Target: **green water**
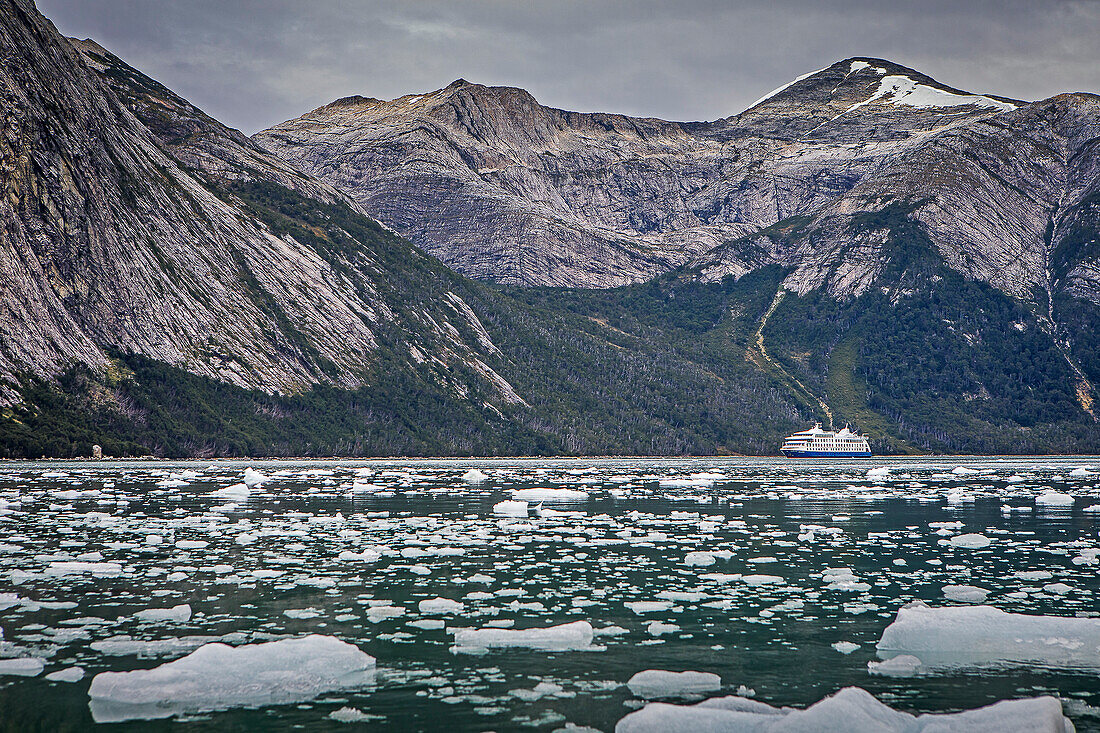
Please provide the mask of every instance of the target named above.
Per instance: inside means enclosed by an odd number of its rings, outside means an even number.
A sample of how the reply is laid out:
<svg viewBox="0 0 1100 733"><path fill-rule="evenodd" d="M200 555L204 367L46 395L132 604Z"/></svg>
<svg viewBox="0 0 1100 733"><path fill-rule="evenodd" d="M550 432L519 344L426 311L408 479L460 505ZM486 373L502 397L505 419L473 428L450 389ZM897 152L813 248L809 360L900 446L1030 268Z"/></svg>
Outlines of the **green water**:
<svg viewBox="0 0 1100 733"><path fill-rule="evenodd" d="M848 685L860 685L894 708L915 712L959 710L1010 698L1050 693L1062 697L1079 730L1099 730L1100 680L1095 671L1015 668L963 669L910 679L869 675L875 643L900 606L917 599L944 606L943 585L970 584L990 591L987 603L1007 611L1068 616L1097 612L1098 568L1086 550L1100 548L1096 515L1083 509L1100 501L1100 474L1070 475L1080 465L1100 469L1100 458L954 458L808 462L778 459L604 460L416 460L308 462L5 463L0 472L0 595L3 657L36 656L45 660L44 674L79 664L87 675L77 683L48 682L45 678L0 677L0 728L7 730L345 730L357 728L327 717L346 705L371 716L365 727L398 730L555 730L569 723L607 731L639 704L624 682L644 669L699 670L721 675L724 695L745 687L769 704L805 706ZM233 645L308 633L335 635L377 658L378 678L371 688L330 692L305 703L180 715L96 726L89 708L88 687L95 673L155 667L187 652L151 657L107 654L92 645L124 636L137 642L225 634ZM580 620L626 632L594 639L600 650L557 652L511 649L480 655L452 652L453 629L513 620L515 628L542 627ZM494 514L493 505L531 486L587 490L588 500L551 506L561 514L517 518ZM235 507L210 492L239 482L247 464L272 478ZM81 559L120 564L119 576L49 575L50 563ZM1034 508L1034 497L1049 487L1076 496L1071 510L1004 513L1002 505ZM133 612L188 603L194 614L186 623L138 623ZM463 602L464 611L454 617L418 613L417 602L437 596ZM820 573L849 567L867 589L831 590ZM947 535L983 532L993 543L975 551L942 544ZM659 600L673 592L672 608L636 615L624 603ZM687 552L730 551L707 568L684 564ZM762 585L704 577L709 574L776 576ZM405 615L371 622L370 605L401 607ZM360 468L369 468L370 493L348 494ZM338 560L340 551L385 553L378 561ZM1012 575L1020 570L1049 570L1053 579L1028 582ZM460 477L473 466L489 475L483 483L469 484ZM559 686L549 697L526 694L541 681ZM409 625L425 618L444 619L446 630ZM831 648L839 640L861 645L847 656ZM649 631L653 620L679 628L658 636ZM868 468L890 466L890 476L868 478ZM1065 594L1042 589L1054 581L1072 586ZM941 531L937 522L962 522ZM951 473L959 465L979 473Z"/></svg>

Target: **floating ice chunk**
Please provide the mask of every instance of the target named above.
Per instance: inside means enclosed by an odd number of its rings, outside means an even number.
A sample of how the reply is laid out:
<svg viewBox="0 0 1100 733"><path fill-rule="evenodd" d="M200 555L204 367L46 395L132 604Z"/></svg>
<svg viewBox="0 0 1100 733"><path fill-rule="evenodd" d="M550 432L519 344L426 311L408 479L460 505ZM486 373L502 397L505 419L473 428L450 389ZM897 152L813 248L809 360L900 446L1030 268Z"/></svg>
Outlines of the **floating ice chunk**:
<svg viewBox="0 0 1100 733"><path fill-rule="evenodd" d="M322 615L321 612L313 608L305 608L301 609L287 609L283 611L284 616L294 619L305 620L316 618Z"/></svg>
<svg viewBox="0 0 1100 733"><path fill-rule="evenodd" d="M121 564L110 562L57 561L50 562L49 567L43 572L48 576L89 575L103 577L112 577L121 575L123 570Z"/></svg>
<svg viewBox="0 0 1100 733"><path fill-rule="evenodd" d="M716 564L716 559L714 555L710 553L701 551L694 551L687 554L684 559L685 564L689 566L695 566L704 567Z"/></svg>
<svg viewBox="0 0 1100 733"><path fill-rule="evenodd" d="M1069 476L1074 477L1086 477L1091 475L1094 473L1088 468L1084 467L1080 467L1070 471Z"/></svg>
<svg viewBox="0 0 1100 733"><path fill-rule="evenodd" d="M75 666L45 674L45 679L52 682L57 682L74 683L80 681L85 675L85 671L82 667Z"/></svg>
<svg viewBox="0 0 1100 733"><path fill-rule="evenodd" d="M399 617L404 615L406 611L403 607L384 605L370 607L367 612L367 620L372 623L378 623L386 619Z"/></svg>
<svg viewBox="0 0 1100 733"><path fill-rule="evenodd" d="M927 668L984 667L1005 664L1039 664L1051 667L1100 670L1100 618L1081 618L1011 614L989 606L931 608L919 601L900 608L894 621L884 631L877 647L880 656L885 657L897 653L918 655Z"/></svg>
<svg viewBox="0 0 1100 733"><path fill-rule="evenodd" d="M440 597L422 600L418 604L418 610L424 614L443 614L448 615L462 613L465 607L462 603L457 601Z"/></svg>
<svg viewBox="0 0 1100 733"><path fill-rule="evenodd" d="M368 548L358 553L346 550L341 552L337 555L337 559L343 561L355 561L374 562L378 560L382 557L382 553Z"/></svg>
<svg viewBox="0 0 1100 733"><path fill-rule="evenodd" d="M584 620L545 628L517 629L506 629L489 627L478 629L455 629L455 643L453 648L454 652L479 653L493 649L512 648L516 647L550 651L583 651L599 649L592 645L593 631L592 625Z"/></svg>
<svg viewBox="0 0 1100 733"><path fill-rule="evenodd" d="M987 547L991 544L990 538L978 533L969 533L952 537L948 541L949 544L956 547L968 549L979 549Z"/></svg>
<svg viewBox="0 0 1100 733"><path fill-rule="evenodd" d="M1073 590L1073 587L1064 583L1051 583L1043 586L1043 591L1060 595L1064 595Z"/></svg>
<svg viewBox="0 0 1100 733"><path fill-rule="evenodd" d="M1035 502L1037 506L1054 507L1072 507L1074 503L1074 497L1065 493L1049 490L1036 497Z"/></svg>
<svg viewBox="0 0 1100 733"><path fill-rule="evenodd" d="M143 658L184 654L212 642L230 640L225 637L202 635L187 636L153 640L136 640L128 636L123 635L92 642L89 647L95 651L112 656L124 656L135 655ZM232 638L244 639L244 636L236 635Z"/></svg>
<svg viewBox="0 0 1100 733"><path fill-rule="evenodd" d="M880 478L888 476L890 473L890 467L882 466L869 469L866 473L866 478Z"/></svg>
<svg viewBox="0 0 1100 733"><path fill-rule="evenodd" d="M375 672L375 659L354 646L330 636L309 636L234 647L219 643L207 644L184 657L152 669L126 672L103 672L94 677L89 690L91 712L96 723L169 717L180 713L226 709L231 707L282 704L306 701L326 692L359 687L373 683Z"/></svg>
<svg viewBox="0 0 1100 733"><path fill-rule="evenodd" d="M714 480L709 478L663 478L659 480L659 486L663 488L706 488L713 486Z"/></svg>
<svg viewBox="0 0 1100 733"><path fill-rule="evenodd" d="M509 516L528 517L528 502L524 501L509 501L507 500L494 504L493 509L493 513Z"/></svg>
<svg viewBox="0 0 1100 733"><path fill-rule="evenodd" d="M21 658L0 659L0 676L8 675L17 676L26 676L31 677L39 675L43 671L44 665L43 660L33 657L19 657Z"/></svg>
<svg viewBox="0 0 1100 733"><path fill-rule="evenodd" d="M488 475L476 468L472 468L462 475L462 480L468 483L474 484L486 481L489 477Z"/></svg>
<svg viewBox="0 0 1100 733"><path fill-rule="evenodd" d="M989 595L990 591L974 586L967 585L945 585L942 590L945 597L949 600L972 603L983 603Z"/></svg>
<svg viewBox="0 0 1100 733"><path fill-rule="evenodd" d="M742 697L713 698L694 705L651 703L621 719L615 728L615 733L697 733L701 731L729 733L791 733L795 731L866 733L999 733L1003 731L1027 731L1031 733L1071 733L1074 725L1063 715L1062 704L1057 698L1049 696L999 702L991 706L950 714L928 714L917 716L891 709L860 688L848 687L803 710L775 707Z"/></svg>
<svg viewBox="0 0 1100 733"><path fill-rule="evenodd" d="M832 648L842 654L848 655L860 648L860 645L856 643L847 641L840 641L831 645Z"/></svg>
<svg viewBox="0 0 1100 733"><path fill-rule="evenodd" d="M409 621L406 625L427 630L436 630L445 628L446 624L442 619L416 619L418 620Z"/></svg>
<svg viewBox="0 0 1100 733"><path fill-rule="evenodd" d="M175 543L175 548L184 550L203 549L209 546L209 542L200 540L180 540Z"/></svg>
<svg viewBox="0 0 1100 733"><path fill-rule="evenodd" d="M610 625L610 626L594 629L594 636L620 636L628 633L628 630L620 626L614 625Z"/></svg>
<svg viewBox="0 0 1100 733"><path fill-rule="evenodd" d="M380 485L364 481L361 481L357 479L353 483L348 493L355 494L373 493L375 492L384 490L386 488Z"/></svg>
<svg viewBox="0 0 1100 733"><path fill-rule="evenodd" d="M180 604L171 608L163 609L148 609L136 612L133 616L140 621L145 623L166 622L185 622L191 619L192 610L189 604Z"/></svg>
<svg viewBox="0 0 1100 733"><path fill-rule="evenodd" d="M237 483L228 487L222 488L212 492L212 495L235 501L244 501L248 499L250 494L250 488L244 483Z"/></svg>
<svg viewBox="0 0 1100 733"><path fill-rule="evenodd" d="M560 488L530 488L526 489L512 490L513 499L529 502L571 502L584 501L588 499L587 492L580 490Z"/></svg>
<svg viewBox="0 0 1100 733"><path fill-rule="evenodd" d="M1033 581L1049 579L1053 577L1053 573L1046 570L1031 570L1029 571L1018 571L1014 573L1014 576L1023 580L1029 581Z"/></svg>
<svg viewBox="0 0 1100 733"><path fill-rule="evenodd" d="M914 675L922 668L922 662L917 656L903 654L891 658L885 661L868 661L868 671L872 674L895 677L905 677Z"/></svg>
<svg viewBox="0 0 1100 733"><path fill-rule="evenodd" d="M245 469L243 476L243 484L249 489L260 487L264 483L269 482L271 478L249 467Z"/></svg>
<svg viewBox="0 0 1100 733"><path fill-rule="evenodd" d="M635 674L626 683L632 694L642 699L652 699L698 695L719 690L721 686L721 678L717 674L695 671L678 672L662 670L646 670Z"/></svg>
<svg viewBox="0 0 1100 733"><path fill-rule="evenodd" d="M671 609L674 605L672 601L663 600L661 601L632 601L624 602L624 606L631 610L637 615L665 611Z"/></svg>
<svg viewBox="0 0 1100 733"><path fill-rule="evenodd" d="M967 475L971 475L979 473L979 471L965 467L960 466L953 469L951 473L957 476Z"/></svg>
<svg viewBox="0 0 1100 733"><path fill-rule="evenodd" d="M355 708L345 706L329 714L329 718L338 722L349 723L365 722L371 719L371 716Z"/></svg>
<svg viewBox="0 0 1100 733"><path fill-rule="evenodd" d="M781 577L772 575L756 574L754 575L746 575L742 576L741 581L749 585L754 586L776 584L784 584L785 580Z"/></svg>
<svg viewBox="0 0 1100 733"><path fill-rule="evenodd" d="M651 621L646 628L647 632L652 636L657 637L670 633L674 633L682 629L679 625L672 623L666 623L658 621Z"/></svg>

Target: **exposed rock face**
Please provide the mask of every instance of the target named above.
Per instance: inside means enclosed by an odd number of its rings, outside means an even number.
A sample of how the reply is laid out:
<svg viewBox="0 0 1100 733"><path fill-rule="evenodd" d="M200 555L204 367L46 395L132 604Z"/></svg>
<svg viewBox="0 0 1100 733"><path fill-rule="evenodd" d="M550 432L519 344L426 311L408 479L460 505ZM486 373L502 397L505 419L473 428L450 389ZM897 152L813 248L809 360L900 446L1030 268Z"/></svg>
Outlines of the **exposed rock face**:
<svg viewBox="0 0 1100 733"><path fill-rule="evenodd" d="M493 400L512 403L520 398L479 357L492 355L483 342L466 343L448 318L464 325L475 318L438 292L409 308L397 283L426 280L435 266L404 242L382 237L336 258L273 230L217 186L227 181L270 180L323 201L344 201L337 191L304 175L89 42L69 44L28 0L0 0L0 118L0 176L4 189L0 205L0 402L14 399L13 385L20 374L52 376L75 362L103 368L109 347L130 351L231 383L271 391L294 391L322 381L348 387L361 385L385 335L389 347L415 362L412 344L429 353L442 374L452 367L475 374ZM383 268L377 263L396 252L405 269Z"/></svg>
<svg viewBox="0 0 1100 733"><path fill-rule="evenodd" d="M1089 94L1067 94L941 131L927 143L886 159L880 167L822 209L791 238L782 226L767 235L729 242L696 260L705 278L714 279L729 273L738 274L748 254L762 251L773 261L797 268L787 282L788 288L802 293L823 285L841 297L863 292L874 283L884 261L882 228L852 226L853 221L892 202L910 201L911 218L920 222L948 265L972 278L987 282L1016 298L1035 301L1045 309L1049 295L1065 287L1076 296L1100 303L1096 253L1064 246L1066 237L1077 230L1094 206L1100 182L1097 138L1100 134L1100 97Z"/></svg>
<svg viewBox="0 0 1100 733"><path fill-rule="evenodd" d="M385 102L356 96L340 100L254 136L260 143L353 196L365 209L466 275L508 283L605 287L641 280L706 255L710 250L797 214L824 214L844 199L847 207L864 207L859 186L877 178L882 171L925 149L934 151L941 136L1001 117L1024 103L960 92L903 67L877 59L849 59L795 81L736 116L708 123L680 123L603 114L579 114L540 106L524 90L485 87L460 80L440 91ZM739 275L765 263L788 260L782 252L737 251L721 249L721 267L708 272Z"/></svg>

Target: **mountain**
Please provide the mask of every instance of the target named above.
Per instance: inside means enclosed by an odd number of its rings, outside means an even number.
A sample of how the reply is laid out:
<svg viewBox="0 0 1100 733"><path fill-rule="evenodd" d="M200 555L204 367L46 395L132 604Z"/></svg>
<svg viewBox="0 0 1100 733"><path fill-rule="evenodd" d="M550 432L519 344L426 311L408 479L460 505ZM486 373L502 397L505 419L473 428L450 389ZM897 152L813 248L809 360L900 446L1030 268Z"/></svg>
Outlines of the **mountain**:
<svg viewBox="0 0 1100 733"><path fill-rule="evenodd" d="M64 40L27 0L3 0L0 4L4 130L0 158L6 190L0 239L0 336L0 456L86 455L95 441L114 454L151 452L162 455L641 452L712 452L728 445L760 453L799 419L797 406L738 364L719 373L677 354L671 344L603 333L603 327L582 315L532 306L458 275L367 216L349 198L217 121L93 42Z"/></svg>
<svg viewBox="0 0 1100 733"><path fill-rule="evenodd" d="M525 90L477 85L460 79L442 90L385 101L360 97L345 98L255 135L259 143L348 193L375 216L457 270L472 277L510 284L605 287L643 280L686 263L718 246L794 215L820 212L894 157L927 145L950 129L996 116L1023 103L960 92L904 67L877 59L848 59L791 83L741 114L712 122L683 123L608 114L581 114L540 106ZM742 261L725 260L726 268L740 274L763 263L755 254Z"/></svg>
<svg viewBox="0 0 1100 733"><path fill-rule="evenodd" d="M0 253L0 457L87 455L95 442L112 455L389 455L774 453L780 438L814 418L869 430L875 452L1100 452L1094 385L1100 377L1100 312L1095 299L1098 218L1092 186L1093 97L1077 94L1033 104L965 94L883 61L852 59L783 88L735 119L693 125L546 110L521 93L460 83L446 90L489 154L530 162L470 177L435 154L468 155L444 123L457 108L406 97L415 125L377 124L377 138L414 146L370 177L411 186L392 208L408 222L462 242L477 264L513 267L513 285L469 280L403 237L352 185L318 177L280 142L232 130L93 42L63 39L27 0L0 0L1 84L0 164L5 190ZM577 238L550 248L508 241L508 231L566 232ZM545 194L539 213L492 181L520 181ZM396 105L353 98L333 139L356 134L358 109ZM648 276L647 280L612 288L530 286L542 282L605 285ZM539 167L558 156L561 176L544 179ZM1046 215L1042 245L1026 239ZM1015 272L1005 251L1027 258Z"/></svg>

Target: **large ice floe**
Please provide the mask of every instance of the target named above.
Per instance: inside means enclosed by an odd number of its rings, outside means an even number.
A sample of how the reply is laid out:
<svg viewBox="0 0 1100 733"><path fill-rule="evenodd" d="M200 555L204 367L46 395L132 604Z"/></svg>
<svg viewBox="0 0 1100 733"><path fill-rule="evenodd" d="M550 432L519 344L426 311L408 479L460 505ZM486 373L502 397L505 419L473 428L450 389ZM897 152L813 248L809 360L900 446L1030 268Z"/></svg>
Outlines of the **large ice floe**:
<svg viewBox="0 0 1100 733"><path fill-rule="evenodd" d="M1063 714L1061 701L1049 696L999 702L989 706L951 714L926 714L917 716L890 708L861 688L847 687L805 709L777 708L748 698L734 696L710 699L694 705L651 703L621 719L615 727L615 733L970 733L1005 733L1009 732L1046 733L1073 733L1075 727Z"/></svg>
<svg viewBox="0 0 1100 733"><path fill-rule="evenodd" d="M454 652L473 653L484 653L492 649L523 648L547 651L588 651L601 649L592 644L594 634L592 625L584 620L545 628L511 629L489 627L477 629L468 628L455 630L455 643L452 648Z"/></svg>
<svg viewBox="0 0 1100 733"><path fill-rule="evenodd" d="M695 671L678 672L663 670L646 670L635 674L626 682L631 693L640 698L651 699L689 696L718 691L721 687L721 678L717 674Z"/></svg>
<svg viewBox="0 0 1100 733"><path fill-rule="evenodd" d="M877 646L879 656L889 661L871 664L871 672L886 673L883 665L900 655L915 657L920 664L906 663L909 673L932 672L945 669L972 667L976 668L1023 665L1084 670L1100 670L1100 618L1057 617L1008 613L987 605L935 608L918 601L899 609L895 620L885 629Z"/></svg>
<svg viewBox="0 0 1100 733"><path fill-rule="evenodd" d="M233 647L219 643L207 644L184 657L151 669L125 672L102 672L93 678L89 691L91 712L96 723L170 717L177 714L308 701L326 692L362 687L374 683L375 659L353 645L330 636L311 635L303 637Z"/></svg>

